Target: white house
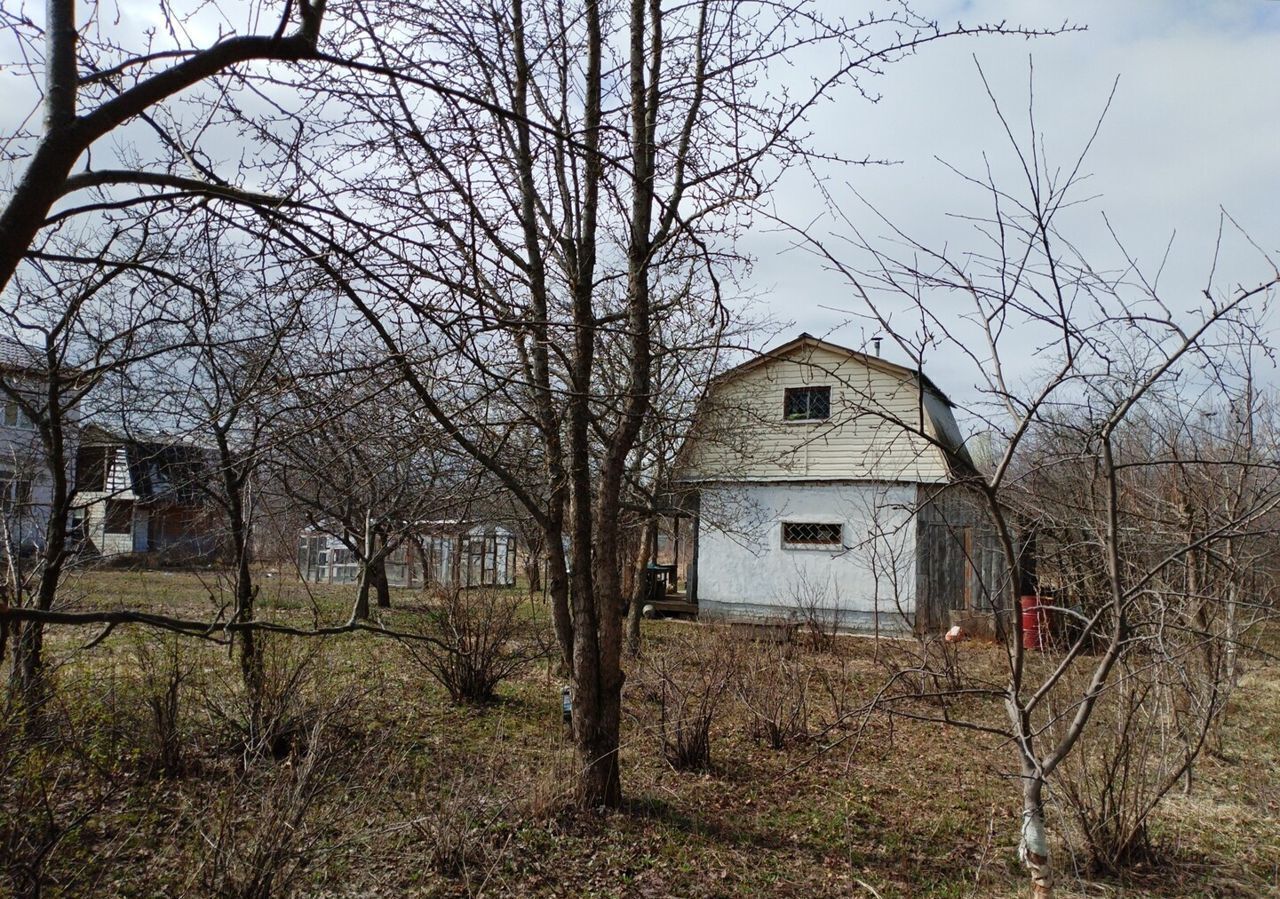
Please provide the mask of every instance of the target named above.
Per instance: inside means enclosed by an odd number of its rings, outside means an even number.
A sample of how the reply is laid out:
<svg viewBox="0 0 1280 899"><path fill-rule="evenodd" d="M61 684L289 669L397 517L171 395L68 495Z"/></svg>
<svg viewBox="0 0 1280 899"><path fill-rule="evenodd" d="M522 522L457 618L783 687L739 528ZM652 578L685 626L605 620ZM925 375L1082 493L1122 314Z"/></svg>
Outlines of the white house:
<svg viewBox="0 0 1280 899"><path fill-rule="evenodd" d="M946 625L950 609L983 608L998 570L974 507L954 485L973 469L946 395L917 370L803 335L720 376L713 384L678 461L676 479L695 497L692 559L686 581L701 616L776 617L818 612L849 629L934 628Z"/></svg>
<svg viewBox="0 0 1280 899"><path fill-rule="evenodd" d="M53 483L46 454L37 429L8 390L0 392L0 508L9 545L29 549L42 543L50 511ZM44 357L39 350L7 336L0 336L0 379L8 389L38 402L47 389L48 377Z"/></svg>

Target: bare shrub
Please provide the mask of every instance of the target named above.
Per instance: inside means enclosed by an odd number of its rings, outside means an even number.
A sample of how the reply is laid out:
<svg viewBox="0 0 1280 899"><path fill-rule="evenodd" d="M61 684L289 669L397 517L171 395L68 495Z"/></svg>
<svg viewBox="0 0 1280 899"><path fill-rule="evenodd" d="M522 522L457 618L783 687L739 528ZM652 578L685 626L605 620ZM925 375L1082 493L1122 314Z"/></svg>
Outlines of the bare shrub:
<svg viewBox="0 0 1280 899"><path fill-rule="evenodd" d="M195 671L195 663L183 658L181 636L153 637L145 632L139 634L135 643L135 651L141 683L142 699L148 712L151 763L154 769L167 776L180 776L186 771L187 761L184 749L186 742L181 713L182 688Z"/></svg>
<svg viewBox="0 0 1280 899"><path fill-rule="evenodd" d="M550 643L539 623L526 619L522 614L523 594L493 590L442 589L436 593L426 626L419 630L420 639L402 641L408 655L446 689L454 703L485 703L494 700L497 686L548 652Z"/></svg>
<svg viewBox="0 0 1280 899"><path fill-rule="evenodd" d="M944 702L947 698L962 690L965 683L965 676L960 663L960 656L956 645L949 643L939 634L923 631L910 633L910 639L881 641L877 646L876 660L885 670L889 680L885 695L894 699L908 698L921 699L936 704Z"/></svg>
<svg viewBox="0 0 1280 899"><path fill-rule="evenodd" d="M774 749L781 749L808 737L809 694L814 675L811 666L794 647L785 643L764 642L740 643L741 665L735 688L738 700L747 712L749 737Z"/></svg>
<svg viewBox="0 0 1280 899"><path fill-rule="evenodd" d="M314 861L332 849L321 823L313 821L312 813L322 793L331 783L338 764L335 754L325 741L328 721L323 716L309 727L306 741L308 752L291 754L286 764L248 769L230 783L208 815L212 825L202 829L201 838L205 848L200 866L194 871L191 879L210 895L228 899L270 899L291 894ZM258 801L244 805L245 796L256 796Z"/></svg>
<svg viewBox="0 0 1280 899"><path fill-rule="evenodd" d="M833 728L846 726L858 710L858 702L861 697L856 688L856 683L853 676L853 668L847 655L841 654L836 657L833 666L818 666L814 673L822 691L827 697L831 712L830 718L824 722L824 727Z"/></svg>
<svg viewBox="0 0 1280 899"><path fill-rule="evenodd" d="M734 644L722 630L706 628L704 633L682 634L647 655L638 669L639 686L643 695L657 705L658 722L653 730L665 759L676 770L708 770L711 766L711 739L713 726L732 687L735 667Z"/></svg>
<svg viewBox="0 0 1280 899"><path fill-rule="evenodd" d="M51 855L66 834L53 800L61 790L64 767L48 753L19 750L10 740L0 764L0 868L14 897L38 897L45 879L45 869ZM4 722L7 728L16 730L16 722Z"/></svg>
<svg viewBox="0 0 1280 899"><path fill-rule="evenodd" d="M1089 874L1115 874L1157 857L1148 828L1149 819L1166 795L1188 776L1225 704L1226 670L1213 658L1208 668L1198 652L1190 651L1175 655L1157 651L1124 660L1113 688L1099 697L1079 750L1064 761L1055 772L1054 782L1088 858ZM1063 718L1061 709L1052 717Z"/></svg>
<svg viewBox="0 0 1280 899"><path fill-rule="evenodd" d="M840 594L838 586L831 580L819 581L801 571L792 589L791 598L793 605L792 615L809 647L815 651L832 651L836 646L840 623Z"/></svg>
<svg viewBox="0 0 1280 899"><path fill-rule="evenodd" d="M113 862L114 847L107 847L89 863L80 863L71 869L59 864L61 854L119 793L128 780L120 769L121 755L104 750L93 731L84 731L71 720L67 707L59 701L42 708L42 727L39 735L27 731L24 711L19 705L0 715L0 895L11 895L20 899L35 899L54 883L67 895L91 892L94 879Z"/></svg>
<svg viewBox="0 0 1280 899"><path fill-rule="evenodd" d="M415 812L409 819L409 823L422 840L428 867L443 877L462 881L470 894L481 890L492 874L495 858L495 842L498 836L497 823L506 804L497 798L498 789L491 772L493 766L482 761L479 765L458 767L442 781L430 780L415 797Z"/></svg>
<svg viewBox="0 0 1280 899"><path fill-rule="evenodd" d="M259 758L282 760L304 749L319 713L314 692L316 663L322 651L320 643L305 643L288 637L260 634L258 638L263 672L261 687L256 698L249 695L238 677L233 681L222 677L202 686L202 701L210 716L227 726L233 735L234 746L244 754L246 765Z"/></svg>

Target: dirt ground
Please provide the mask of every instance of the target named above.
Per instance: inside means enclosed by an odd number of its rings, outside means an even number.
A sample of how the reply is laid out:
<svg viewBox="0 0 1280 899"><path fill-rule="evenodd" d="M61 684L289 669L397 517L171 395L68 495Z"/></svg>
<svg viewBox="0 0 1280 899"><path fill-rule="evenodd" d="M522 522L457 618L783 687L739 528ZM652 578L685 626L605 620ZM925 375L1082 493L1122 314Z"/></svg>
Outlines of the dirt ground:
<svg viewBox="0 0 1280 899"><path fill-rule="evenodd" d="M794 648L792 658L808 672L800 733L775 750L753 733L753 716L736 689L725 687L712 721L710 768L678 772L663 758L660 667L685 684L708 674L718 653L736 664L752 648L726 642L724 629L669 621L645 622L645 663L631 663L625 692L622 761L626 809L604 815L568 811L575 763L560 718L560 679L550 661L535 662L498 688L499 700L482 708L456 707L399 642L366 634L324 639L272 638L265 652L273 699L296 724L276 754L245 765L244 703L234 658L222 645L119 628L88 650L98 630L58 628L49 633L56 688L50 733L30 739L8 722L1 828L13 859L19 831L59 834L44 862L45 896L736 896L999 897L1024 895L1025 878L1016 858L1018 799L1011 748L982 733L925 722L845 713L865 705L886 675L885 646L869 639L839 639L833 649ZM1280 896L1280 667L1254 659L1237 691L1215 752L1203 756L1189 796L1177 789L1151 822L1158 861L1118 879L1087 880L1066 812L1056 800L1050 809L1064 896ZM104 571L77 577L67 588L68 606L153 608L206 619L227 604L226 582L216 573ZM278 576L262 580L263 617L302 625L343 620L352 588L315 588ZM178 758L161 766L155 710L169 671L177 671ZM390 626L411 628L428 613L425 598L398 591L382 617ZM977 664L997 664L995 647L965 646ZM962 711L977 721L1000 712L977 704ZM526 610L532 621L546 620L536 601Z"/></svg>

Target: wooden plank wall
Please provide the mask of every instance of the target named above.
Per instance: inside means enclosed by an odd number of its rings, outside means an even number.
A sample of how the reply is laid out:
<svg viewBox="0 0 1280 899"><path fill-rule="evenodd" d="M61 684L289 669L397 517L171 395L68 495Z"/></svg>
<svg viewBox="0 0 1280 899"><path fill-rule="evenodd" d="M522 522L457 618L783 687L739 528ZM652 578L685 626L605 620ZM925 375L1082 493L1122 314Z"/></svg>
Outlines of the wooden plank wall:
<svg viewBox="0 0 1280 899"><path fill-rule="evenodd" d="M934 485L921 485L918 489L916 574L916 628L922 630L945 630L950 624L950 611L954 609L988 613L1008 606L1009 580L1003 551L986 515L974 497L957 484L941 488Z"/></svg>

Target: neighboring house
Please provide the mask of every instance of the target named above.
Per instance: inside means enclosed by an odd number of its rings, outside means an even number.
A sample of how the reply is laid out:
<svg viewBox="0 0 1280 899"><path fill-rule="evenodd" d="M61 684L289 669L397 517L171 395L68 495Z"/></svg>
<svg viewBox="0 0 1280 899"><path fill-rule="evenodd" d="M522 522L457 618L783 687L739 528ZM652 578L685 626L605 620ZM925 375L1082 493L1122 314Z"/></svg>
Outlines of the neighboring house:
<svg viewBox="0 0 1280 899"><path fill-rule="evenodd" d="M509 587L515 585L516 559L516 538L512 530L494 522L434 521L419 524L411 535L387 556L387 581L391 586L410 587L441 585L463 587ZM299 571L304 580L319 583L355 583L359 576L359 565L354 553L343 538L322 526L305 529L299 538Z"/></svg>
<svg viewBox="0 0 1280 899"><path fill-rule="evenodd" d="M991 591L998 588L998 558L975 510L954 482L973 470L947 396L920 372L805 335L721 375L713 384L677 463L676 479L691 495L692 531L687 593L701 613L737 617L781 617L819 613L849 629L938 628L947 626L953 610L982 610Z"/></svg>
<svg viewBox="0 0 1280 899"><path fill-rule="evenodd" d="M210 506L208 491L214 475L213 454L211 450L174 437L150 435L144 438L116 434L94 425L83 429L77 454L75 481L80 518L79 525L86 549L105 557L129 553L162 553L186 560L212 557L221 547L218 518Z"/></svg>
<svg viewBox="0 0 1280 899"><path fill-rule="evenodd" d="M0 392L0 504L8 545L30 549L42 545L52 498L52 479L43 445L33 422L22 412L18 402L6 392ZM0 376L10 388L38 399L48 388L48 376L44 356L39 350L9 337L0 336Z"/></svg>

